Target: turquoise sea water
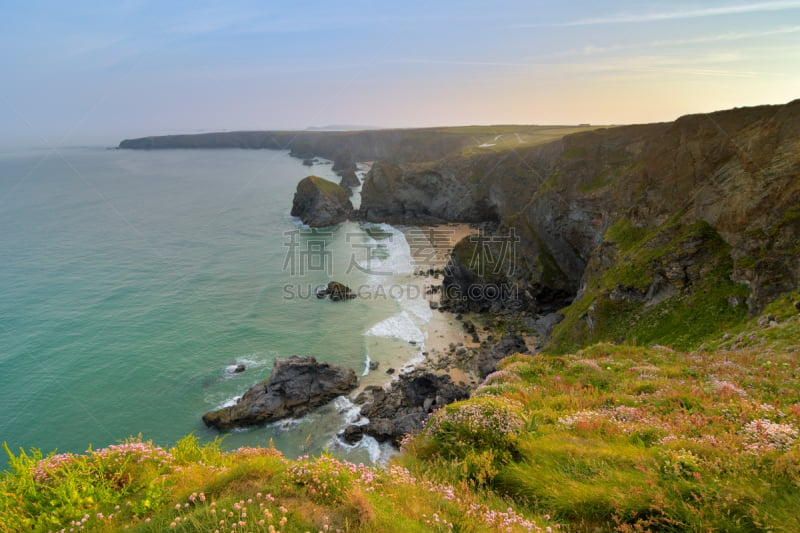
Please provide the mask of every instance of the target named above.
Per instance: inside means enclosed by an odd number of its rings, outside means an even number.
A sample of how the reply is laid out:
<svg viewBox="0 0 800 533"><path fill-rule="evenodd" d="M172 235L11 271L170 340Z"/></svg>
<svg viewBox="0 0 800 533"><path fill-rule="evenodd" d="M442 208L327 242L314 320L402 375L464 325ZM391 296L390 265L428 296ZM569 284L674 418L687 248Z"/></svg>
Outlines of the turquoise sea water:
<svg viewBox="0 0 800 533"><path fill-rule="evenodd" d="M309 291L333 277L358 288L394 284L400 287L409 279L408 246L400 232L388 226L364 227L349 222L327 233L312 234L288 214L296 183L311 172L338 181L327 164L308 169L284 152L235 150L137 151L80 148L57 151L0 152L0 439L12 447L79 452L112 444L137 433L166 446L192 431L206 441L217 433L202 426L201 414L224 404L270 373L274 358L301 353L352 367L361 376L367 357L398 366L421 350L406 343L421 336L418 326L427 320L425 302L388 298L368 289L367 297L344 303L317 300ZM224 440L227 447L273 443L290 456L337 446L333 436L345 421L347 402L340 402L302 420L232 433ZM354 459L376 458L374 442L357 450L338 449ZM248 370L231 375L225 368L240 361ZM386 379L374 373L365 379Z"/></svg>

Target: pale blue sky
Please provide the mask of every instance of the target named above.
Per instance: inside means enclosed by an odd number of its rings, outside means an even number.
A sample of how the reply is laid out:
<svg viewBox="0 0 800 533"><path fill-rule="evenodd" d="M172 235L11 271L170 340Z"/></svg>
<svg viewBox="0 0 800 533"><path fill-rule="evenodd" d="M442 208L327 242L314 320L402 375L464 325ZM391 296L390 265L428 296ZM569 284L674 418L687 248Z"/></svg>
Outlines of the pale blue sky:
<svg viewBox="0 0 800 533"><path fill-rule="evenodd" d="M154 134L241 129L294 129L331 124L367 124L388 127L515 123L626 123L671 120L682 114L764 103L782 103L800 97L800 0L679 2L433 1L378 2L374 1L213 2L189 1L58 2L0 0L0 146L97 144L114 145L122 138Z"/></svg>

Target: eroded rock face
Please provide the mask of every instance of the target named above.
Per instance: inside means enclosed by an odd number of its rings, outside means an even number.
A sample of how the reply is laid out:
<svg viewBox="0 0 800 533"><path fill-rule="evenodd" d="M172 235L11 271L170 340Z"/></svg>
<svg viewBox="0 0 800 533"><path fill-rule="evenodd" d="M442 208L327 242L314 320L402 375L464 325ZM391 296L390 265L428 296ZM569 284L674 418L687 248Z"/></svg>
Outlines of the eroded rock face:
<svg viewBox="0 0 800 533"><path fill-rule="evenodd" d="M207 413L202 417L205 425L222 430L268 423L291 417L301 416L341 395L345 395L356 387L357 379L354 370L337 365L317 362L314 357L294 355L287 359L276 358L272 375L269 379L255 385L249 389L235 405Z"/></svg>
<svg viewBox="0 0 800 533"><path fill-rule="evenodd" d="M337 184L316 176L308 176L298 183L292 206L291 215L299 217L306 224L312 227L325 227L335 225L345 221L349 218L353 210L348 191Z"/></svg>

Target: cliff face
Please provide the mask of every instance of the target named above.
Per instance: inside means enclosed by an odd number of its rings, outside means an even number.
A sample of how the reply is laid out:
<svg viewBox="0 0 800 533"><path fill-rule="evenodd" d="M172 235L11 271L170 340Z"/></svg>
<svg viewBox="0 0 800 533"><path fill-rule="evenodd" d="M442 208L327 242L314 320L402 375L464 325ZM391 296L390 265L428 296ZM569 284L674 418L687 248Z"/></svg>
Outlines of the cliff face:
<svg viewBox="0 0 800 533"><path fill-rule="evenodd" d="M506 236L512 227L520 238L516 258L518 266L509 279L534 295L546 288L572 291L584 309L574 321L576 329L592 322L598 303L609 300L641 307L659 304L668 292L687 297L705 289L713 274L729 284L727 300L734 309L745 299L748 312L756 313L779 294L797 287L800 265L800 100L779 106L764 106L683 117L672 123L619 127L575 134L546 145L462 159L447 159L421 165L375 165L363 187L362 214L368 218L399 218L411 222L415 217L462 221L497 218L502 222L497 234Z"/></svg>
<svg viewBox="0 0 800 533"><path fill-rule="evenodd" d="M373 166L363 186L360 216L369 221L429 222L456 221L475 222L497 219L496 207L490 203L484 184L464 178L469 171L469 160L455 159L448 165L377 163Z"/></svg>

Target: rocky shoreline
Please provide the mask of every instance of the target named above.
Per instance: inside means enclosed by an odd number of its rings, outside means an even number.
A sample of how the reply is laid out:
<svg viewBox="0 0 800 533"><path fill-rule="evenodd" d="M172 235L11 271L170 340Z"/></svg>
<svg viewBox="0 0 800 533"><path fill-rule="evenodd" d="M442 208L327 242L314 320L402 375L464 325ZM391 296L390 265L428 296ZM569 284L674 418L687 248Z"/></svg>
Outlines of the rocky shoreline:
<svg viewBox="0 0 800 533"><path fill-rule="evenodd" d="M379 368L375 364L370 370L371 380L357 379L352 369L318 362L312 357L295 355L287 359L277 359L270 378L251 387L235 405L207 413L202 417L205 425L221 430L265 424L287 418L298 418L340 396L347 397L359 411L360 421L343 427L337 437L348 446L357 445L366 435L396 448L405 434L419 430L430 413L450 403L468 398L503 357L518 352L527 352L538 343L538 338L524 334L529 330L523 328L518 334L499 334L495 332L507 329L505 322L523 323L521 315L503 317L476 313L461 313L442 301L443 266L448 264L455 243L478 231L478 227L465 224L448 225L403 227L406 238L416 244L412 248L414 274L410 282L426 300L432 311L431 319L422 326L426 341L420 346L422 359L411 364L399 362L389 367Z"/></svg>

